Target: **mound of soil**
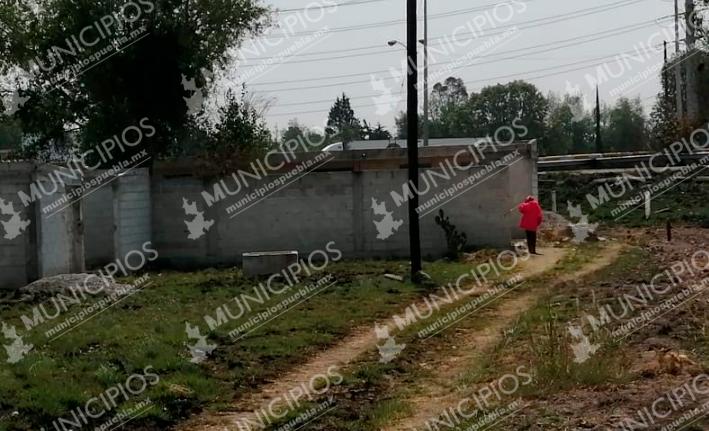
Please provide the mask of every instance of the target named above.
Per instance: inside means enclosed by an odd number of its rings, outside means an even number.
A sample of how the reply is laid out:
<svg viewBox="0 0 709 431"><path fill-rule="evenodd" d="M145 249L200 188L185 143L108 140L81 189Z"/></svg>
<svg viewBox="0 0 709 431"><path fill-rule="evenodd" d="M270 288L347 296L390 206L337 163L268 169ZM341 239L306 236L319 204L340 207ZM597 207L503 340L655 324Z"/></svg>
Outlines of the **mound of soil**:
<svg viewBox="0 0 709 431"><path fill-rule="evenodd" d="M125 295L129 293L133 290L133 285L117 283L111 279L93 274L81 273L79 274L65 274L42 278L18 289L13 296L8 302L28 302L59 294L66 295L71 295L77 291L82 291L92 295L110 295L114 294Z"/></svg>

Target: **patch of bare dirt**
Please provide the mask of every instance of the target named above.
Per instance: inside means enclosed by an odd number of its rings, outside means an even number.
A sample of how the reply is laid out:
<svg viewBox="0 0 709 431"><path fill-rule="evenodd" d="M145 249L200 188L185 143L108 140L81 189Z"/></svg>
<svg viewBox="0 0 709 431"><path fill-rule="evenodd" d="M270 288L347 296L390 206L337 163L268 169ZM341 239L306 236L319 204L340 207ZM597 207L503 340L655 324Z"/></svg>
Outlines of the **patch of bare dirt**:
<svg viewBox="0 0 709 431"><path fill-rule="evenodd" d="M515 319L533 306L541 293L537 290L529 290L511 300L505 301L503 306L498 308L492 320L487 320L484 328L468 331L458 330L456 338L460 339L460 347L449 354L440 356L432 363L427 363L426 368L436 371L429 377L416 382L415 395L405 401L412 406L413 414L384 429L394 431L418 429L430 419L436 417L447 409L455 406L463 397L451 386L467 371L469 364L496 345L500 339L502 333ZM555 284L564 283L572 279L581 278L610 264L616 259L622 247L618 244L613 244L604 250L599 257L576 272L564 276L555 281ZM564 255L557 249L542 249L542 256L537 256L525 263L526 267L522 272L527 277L539 274L551 268Z"/></svg>
<svg viewBox="0 0 709 431"><path fill-rule="evenodd" d="M709 411L709 380L706 376L709 370L707 327L709 323L709 299L705 291L685 302L668 308L666 312L638 329L621 344L622 354L627 358L630 381L623 384L609 384L563 391L544 398L532 399L527 407L506 420L499 428L505 430L598 430L637 429L660 430L709 430L709 420L706 415ZM666 296L671 296L687 286L694 285L709 277L709 271L705 252L709 250L709 230L689 227L680 227L672 229L672 241L667 241L666 230L662 228L629 229L617 228L612 230L612 235L648 251L660 272L686 262L678 280L679 284ZM607 301L625 294L633 294L635 286L651 280L629 273L616 281L604 282L596 286L582 286L570 295L575 295L583 301ZM699 381L700 392L687 391L687 383ZM636 315L653 308L656 304L637 305ZM706 409L692 420L683 418L692 416L693 409ZM670 399L676 400L679 395L681 402L673 404L669 411ZM685 266L694 257L694 266L690 269Z"/></svg>
<svg viewBox="0 0 709 431"><path fill-rule="evenodd" d="M223 431L227 429L235 429L234 424L238 421L250 421L258 422L254 411L268 405L273 400L292 389L302 385L308 385L311 378L319 374L326 374L329 367L334 366L342 367L349 364L365 352L376 349L378 340L372 327L364 327L356 330L348 337L336 345L318 354L308 362L285 374L279 379L236 401L230 411L217 413L205 412L189 420L174 429L181 431ZM540 256L531 256L529 260L522 262L518 273L523 277L532 277L552 268L564 255L567 250L556 248L542 248ZM383 322L390 328L395 328L396 324L393 319L388 322ZM425 303L421 302L417 305L424 309ZM277 408L280 404L276 403L272 408Z"/></svg>

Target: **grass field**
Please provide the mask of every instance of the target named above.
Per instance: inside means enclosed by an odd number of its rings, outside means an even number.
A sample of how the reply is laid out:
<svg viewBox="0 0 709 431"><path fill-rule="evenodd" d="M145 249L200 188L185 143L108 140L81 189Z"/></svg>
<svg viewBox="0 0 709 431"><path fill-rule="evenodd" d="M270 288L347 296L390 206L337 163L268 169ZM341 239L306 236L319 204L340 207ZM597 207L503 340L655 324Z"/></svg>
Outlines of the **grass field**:
<svg viewBox="0 0 709 431"><path fill-rule="evenodd" d="M20 316L32 316L32 307L39 304L1 305L2 321L17 327L25 343L35 345L27 356L16 364L10 364L0 355L0 430L52 429L51 424L61 418L72 418L71 413L111 388L122 384L134 373L145 374L146 367L160 379L139 395L119 398L114 409L88 424L97 426L123 410L131 414L142 401L149 399L151 403L138 418L129 423L137 429L161 429L199 408L219 409L238 393L257 386L318 350L338 340L356 326L390 315L404 304L423 294L423 288L382 277L387 273L406 275L406 266L401 262L376 261L339 263L332 264L325 270L334 284L236 342L228 334L242 322L233 320L210 332L204 321L205 314L214 315L216 308L232 300L236 295L252 293L257 281L243 276L239 270L208 270L192 273L166 272L150 274L150 284L143 290L119 302L55 340L49 342L44 332L52 326L45 324L26 332ZM201 364L192 363L188 346L191 342L186 333L186 322L201 327L209 342L217 346L209 359ZM469 270L470 264L438 262L425 265L435 282L442 283ZM292 288L297 289L325 276L324 272L314 274ZM280 300L275 297L252 311L257 314ZM94 299L68 309L66 316L98 300Z"/></svg>
<svg viewBox="0 0 709 431"><path fill-rule="evenodd" d="M236 339L228 335L250 318L277 305L284 295L274 296L241 318L227 321L210 330L204 316L217 316L216 310L228 303L234 312L234 298L254 294L254 287L265 280L248 279L237 269L150 273L147 288L119 302L52 342L44 334L50 324L26 332L21 319L41 303L0 306L3 323L18 327L18 334L35 347L15 365L0 357L0 430L61 430L94 429L112 418L129 419L123 430L163 430L200 411L233 410L240 395L252 394L275 381L292 382L280 378L328 347L339 345L356 328L373 328L411 305L440 292L440 288L496 254L485 250L468 263L442 261L424 264L433 281L424 287L389 279L384 274L407 275L407 263L394 261L338 262L301 280L283 294L324 281L322 291L275 318ZM440 316L462 305L457 302L442 306L431 318L421 319L395 333L396 342L406 347L390 363L383 363L380 350L368 348L340 371L343 380L322 395L301 403L269 424L272 430L325 405L328 409L307 423L307 430L365 431L386 429L417 414L416 399L435 404L427 389L441 380L442 364L456 364L456 373L444 382L443 390L455 399L474 396L501 376L515 375L530 382L512 395L495 400L486 410L457 424L456 430L481 424L488 412L525 406L521 416L497 425L495 429L567 429L573 416L589 416L592 424L608 419L606 408L614 403L619 391L624 391L623 418L652 401L652 390L665 390L667 375L652 380L637 371L639 353L649 349L638 342L659 337L667 325L658 323L631 337L625 345L618 345L597 333L592 340L603 345L586 363L575 363L568 326L621 293L650 278L676 255L659 260L655 249L627 245L606 266L585 276L577 276L614 245L600 242L568 247L559 261L453 325L429 337L418 332ZM682 323L675 326L677 346L695 354L699 362L707 362L706 303L700 302L684 311L677 309ZM150 383L135 396L117 396L111 409L84 423L73 414L87 411L88 402L129 386L129 376L139 374ZM197 340L187 334L187 326L200 327L202 339L215 348L202 363L194 363L190 348ZM477 351L477 338L520 299L530 299L490 335L495 341ZM678 232L682 243L674 245L678 257L686 255L684 245L701 237L689 232ZM509 279L511 273L489 279L493 283ZM70 308L66 316L84 308L85 304ZM643 394L636 401L630 394ZM682 379L675 375L671 385Z"/></svg>
<svg viewBox="0 0 709 431"><path fill-rule="evenodd" d="M606 225L619 225L634 227L663 224L667 221L677 224L697 224L703 227L709 227L709 208L705 203L709 198L709 189L705 184L690 181L684 182L675 182L666 188L660 189L652 195L652 212L663 210L663 212L653 214L649 220L645 218L644 207L641 200L639 207L632 211L626 210L618 212L618 207L622 202L632 199L642 192L643 183L637 182L623 183L626 185L613 185L604 189L609 200L596 208L592 207L587 197L592 195L594 199L600 199L599 189L600 185L591 183L593 179L613 177L613 175L577 175L565 173L555 173L544 177L549 181L540 182L540 201L545 209L552 209L551 197L552 189L557 192L558 213L568 217L567 201L575 205L580 205L583 212L588 215L591 222L602 222ZM662 183L662 178L653 178L648 185Z"/></svg>

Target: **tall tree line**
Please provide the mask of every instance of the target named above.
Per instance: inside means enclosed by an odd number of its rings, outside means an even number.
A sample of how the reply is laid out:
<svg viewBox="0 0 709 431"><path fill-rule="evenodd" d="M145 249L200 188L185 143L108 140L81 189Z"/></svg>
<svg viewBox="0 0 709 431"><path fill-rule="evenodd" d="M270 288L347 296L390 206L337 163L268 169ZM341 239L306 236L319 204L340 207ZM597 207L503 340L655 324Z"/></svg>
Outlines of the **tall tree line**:
<svg viewBox="0 0 709 431"><path fill-rule="evenodd" d="M450 77L443 82L435 84L431 93L430 138L450 138L495 136L496 131L512 124L515 119L529 130L524 139L537 139L542 155L556 155L595 152L595 134L594 105L588 96L567 94L561 95L550 93L544 96L535 85L521 80L484 87L478 92L469 92L460 78ZM666 124L649 121L638 98L632 99L621 97L612 105L601 105L601 128L604 152L617 151L621 152L647 150L659 144L650 139L654 132ZM398 137L406 138L407 123L406 114L402 112L396 119Z"/></svg>

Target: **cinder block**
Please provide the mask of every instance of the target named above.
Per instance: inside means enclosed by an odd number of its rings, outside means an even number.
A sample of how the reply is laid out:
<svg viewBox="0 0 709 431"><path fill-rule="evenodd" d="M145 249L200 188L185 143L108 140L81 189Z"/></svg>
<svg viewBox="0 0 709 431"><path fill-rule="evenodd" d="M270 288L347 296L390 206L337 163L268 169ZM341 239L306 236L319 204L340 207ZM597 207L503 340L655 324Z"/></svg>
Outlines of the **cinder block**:
<svg viewBox="0 0 709 431"><path fill-rule="evenodd" d="M251 252L242 254L243 270L245 275L249 276L268 275L277 273L285 269L290 265L298 262L298 251L277 251L275 252Z"/></svg>

